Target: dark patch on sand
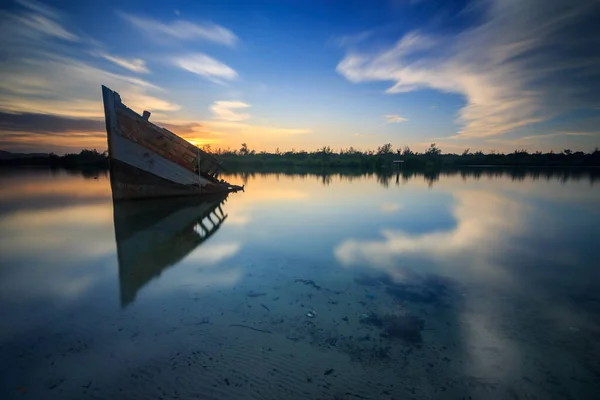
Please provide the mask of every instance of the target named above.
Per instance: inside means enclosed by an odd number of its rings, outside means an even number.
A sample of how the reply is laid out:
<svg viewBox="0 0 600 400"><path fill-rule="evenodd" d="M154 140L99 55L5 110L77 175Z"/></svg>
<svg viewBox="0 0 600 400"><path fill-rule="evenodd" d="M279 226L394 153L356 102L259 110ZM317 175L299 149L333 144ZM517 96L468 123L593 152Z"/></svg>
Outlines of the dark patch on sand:
<svg viewBox="0 0 600 400"><path fill-rule="evenodd" d="M260 292L249 291L246 295L248 297L258 297L266 295L266 293Z"/></svg>
<svg viewBox="0 0 600 400"><path fill-rule="evenodd" d="M363 275L355 279L355 283L369 287L383 287L387 293L395 299L401 302L409 302L425 304L443 304L443 299L454 291L456 283L449 278L433 274L423 276L413 273L408 273L404 282L394 282L386 275L371 276Z"/></svg>
<svg viewBox="0 0 600 400"><path fill-rule="evenodd" d="M232 327L236 327L243 328L263 333L272 334L272 332L268 330L265 330L257 328L252 327L247 325L237 324L231 324L228 326Z"/></svg>
<svg viewBox="0 0 600 400"><path fill-rule="evenodd" d="M398 338L408 342L417 343L422 343L422 338L421 331L424 329L424 321L419 317L412 315L390 315L380 316L374 313L372 313L361 319L361 323L377 327L382 329L381 336L392 339Z"/></svg>
<svg viewBox="0 0 600 400"><path fill-rule="evenodd" d="M306 285L314 287L317 290L321 290L321 286L317 285L313 280L300 279L296 279L295 282L298 283L302 283Z"/></svg>

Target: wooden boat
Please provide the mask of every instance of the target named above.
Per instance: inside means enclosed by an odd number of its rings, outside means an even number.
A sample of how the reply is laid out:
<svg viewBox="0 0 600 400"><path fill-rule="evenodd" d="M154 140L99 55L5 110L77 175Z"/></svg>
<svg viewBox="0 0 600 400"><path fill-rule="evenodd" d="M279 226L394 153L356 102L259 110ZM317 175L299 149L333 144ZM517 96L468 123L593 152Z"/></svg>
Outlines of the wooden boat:
<svg viewBox="0 0 600 400"><path fill-rule="evenodd" d="M124 307L134 301L139 290L153 279L159 276L167 268L179 263L217 231L227 218L221 206L227 200L227 194L217 195L191 196L168 198L158 198L130 201L114 201L114 224L119 270L119 279L121 306Z"/></svg>
<svg viewBox="0 0 600 400"><path fill-rule="evenodd" d="M146 111L141 116L122 103L119 94L102 85L110 163L112 198L116 200L232 192L243 189L243 187L232 185L218 178L219 174L223 169L221 163L213 156L205 152L168 130L149 122L150 112Z"/></svg>

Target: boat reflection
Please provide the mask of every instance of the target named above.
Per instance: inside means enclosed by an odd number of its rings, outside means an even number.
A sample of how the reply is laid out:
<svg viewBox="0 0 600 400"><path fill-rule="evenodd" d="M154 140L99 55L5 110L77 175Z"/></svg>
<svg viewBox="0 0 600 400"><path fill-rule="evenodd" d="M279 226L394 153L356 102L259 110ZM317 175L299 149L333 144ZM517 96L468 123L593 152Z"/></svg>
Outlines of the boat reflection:
<svg viewBox="0 0 600 400"><path fill-rule="evenodd" d="M114 202L114 223L119 269L120 295L121 306L124 307L134 301L139 290L152 279L160 275L164 269L178 263L216 232L227 217L220 206L228 199L226 195L199 198L185 197Z"/></svg>

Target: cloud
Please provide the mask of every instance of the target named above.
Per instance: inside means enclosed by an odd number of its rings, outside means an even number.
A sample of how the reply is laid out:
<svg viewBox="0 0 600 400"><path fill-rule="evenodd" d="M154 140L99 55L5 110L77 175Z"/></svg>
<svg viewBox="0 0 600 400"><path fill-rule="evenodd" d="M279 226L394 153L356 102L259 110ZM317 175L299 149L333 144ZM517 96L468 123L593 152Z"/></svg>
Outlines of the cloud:
<svg viewBox="0 0 600 400"><path fill-rule="evenodd" d="M155 19L137 16L125 13L119 13L122 18L129 22L134 26L155 39L161 40L167 37L185 40L201 39L225 45L232 46L236 44L238 40L237 36L231 31L219 25L209 22L202 24L198 24L183 20L176 20L170 23L163 23Z"/></svg>
<svg viewBox="0 0 600 400"><path fill-rule="evenodd" d="M408 121L408 119L400 116L396 114L392 114L394 115L385 115L386 123L399 123Z"/></svg>
<svg viewBox="0 0 600 400"><path fill-rule="evenodd" d="M30 0L17 0L16 2L22 6L29 9L29 10L52 19L56 19L60 18L60 14L55 10L43 4L36 1Z"/></svg>
<svg viewBox="0 0 600 400"><path fill-rule="evenodd" d="M593 132L587 132L567 131L560 131L546 134L542 134L526 136L519 138L519 140L524 141L536 140L554 137L561 136L591 136L597 132L591 133Z"/></svg>
<svg viewBox="0 0 600 400"><path fill-rule="evenodd" d="M18 3L28 10L10 16L31 30L40 34L54 37L68 41L80 41L79 37L65 29L60 23L62 17L60 13L49 7L37 2L28 0L19 0Z"/></svg>
<svg viewBox="0 0 600 400"><path fill-rule="evenodd" d="M231 80L236 79L238 75L235 70L224 64L202 53L198 53L176 58L174 61L175 65L183 69L203 77L216 83L223 83L223 80Z"/></svg>
<svg viewBox="0 0 600 400"><path fill-rule="evenodd" d="M401 93L430 88L449 93L462 94L467 104L460 110L457 122L461 125L458 137L486 137L503 134L536 123L548 120L578 109L592 108L600 102L600 94L596 89L600 83L600 57L596 56L600 44L600 36L591 34L600 11L597 1L574 2L567 0L541 0L519 1L492 0L479 3L483 12L483 19L478 25L452 36L437 37L420 32L408 33L389 49L371 54L351 52L338 64L337 71L352 82L390 81L394 84L387 89L387 93Z"/></svg>
<svg viewBox="0 0 600 400"><path fill-rule="evenodd" d="M43 150L59 153L78 151L83 148L106 149L106 140L105 121L100 119L70 118L52 115L29 113L19 113L15 114L0 112L0 148L12 151L21 151L26 152Z"/></svg>
<svg viewBox="0 0 600 400"><path fill-rule="evenodd" d="M35 109L35 113L61 115L71 117L100 117L104 115L100 92L101 85L106 85L120 92L125 103L134 109L154 111L172 111L180 109L178 105L158 98L150 94L151 92L160 93L162 89L146 81L133 77L111 73L71 58L54 56L42 53L36 55L37 59L12 59L0 65L0 74L5 78L0 81L0 110L16 113L27 113Z"/></svg>
<svg viewBox="0 0 600 400"><path fill-rule="evenodd" d="M357 45L372 37L376 31L373 30L365 30L367 31L360 32L356 34L349 35L345 35L333 38L331 41L336 45L340 47L349 47Z"/></svg>
<svg viewBox="0 0 600 400"><path fill-rule="evenodd" d="M240 109L251 107L247 104L239 101L216 101L210 108L213 113L215 119L223 120L228 121L242 121L250 118L251 116L248 114L243 114L235 112L236 109Z"/></svg>
<svg viewBox="0 0 600 400"><path fill-rule="evenodd" d="M105 124L104 120L67 118L63 117L43 114L27 113L23 113L13 114L0 112L0 131L27 132L45 134L51 134L71 132L105 132Z"/></svg>
<svg viewBox="0 0 600 400"><path fill-rule="evenodd" d="M139 73L148 73L150 72L146 65L145 61L141 59L133 58L135 59L128 59L119 57L102 52L97 52L99 53L94 53L95 56L103 58L113 63L131 71Z"/></svg>
<svg viewBox="0 0 600 400"><path fill-rule="evenodd" d="M89 54L90 50L81 47L91 44L87 40L76 43L65 43L65 39L73 39L73 37L57 29L50 30L48 25L41 25L30 22L37 20L31 16L49 19L57 23L61 17L60 13L46 6L30 1L20 1L25 11L18 9L12 12L0 13L0 36L6 39L0 47L0 77L0 111L14 113L48 114L73 118L102 118L104 114L100 89L102 84L120 92L127 105L135 109L155 111L173 111L179 109L178 105L158 97L165 94L164 90L149 82L133 76L111 73L80 59L82 54ZM143 65L138 62L110 56L113 62L129 62L128 67L140 69ZM70 58L67 54L74 54Z"/></svg>

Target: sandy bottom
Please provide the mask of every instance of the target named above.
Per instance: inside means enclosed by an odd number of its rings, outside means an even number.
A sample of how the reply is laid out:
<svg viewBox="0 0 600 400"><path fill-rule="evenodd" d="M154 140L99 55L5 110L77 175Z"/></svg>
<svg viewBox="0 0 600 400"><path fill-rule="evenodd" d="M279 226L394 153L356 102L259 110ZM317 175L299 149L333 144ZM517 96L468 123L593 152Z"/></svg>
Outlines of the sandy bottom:
<svg viewBox="0 0 600 400"><path fill-rule="evenodd" d="M430 276L415 275L400 286L384 278L354 272L307 269L301 274L284 266L265 269L249 265L243 284L232 289L213 290L196 285L185 285L165 299L139 299L135 305L115 314L98 299L36 331L12 341L0 349L7 363L0 388L3 399L24 398L47 399L470 399L515 399L592 398L598 382L595 340L574 329L544 331L544 322L517 299L507 297L501 300L510 313L505 320L488 320L489 298L500 299L502 294ZM422 323L415 336L414 325L392 337L372 316L416 316ZM316 317L307 316L308 311L316 311Z"/></svg>

